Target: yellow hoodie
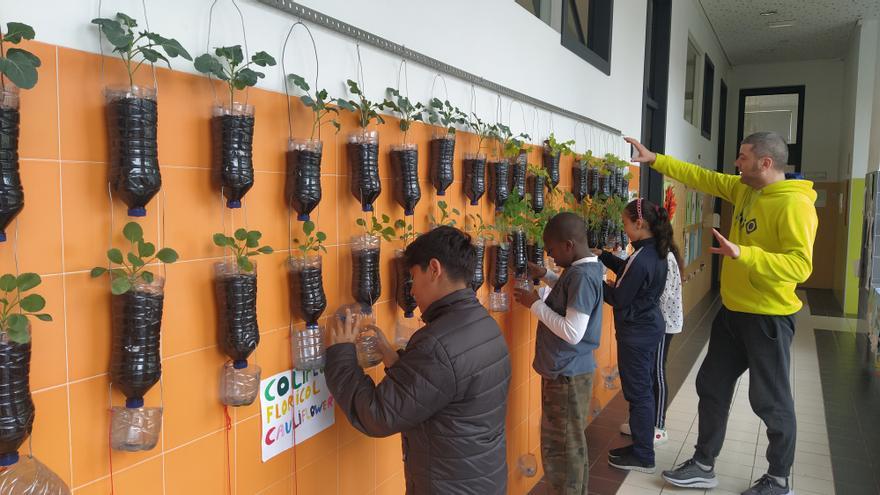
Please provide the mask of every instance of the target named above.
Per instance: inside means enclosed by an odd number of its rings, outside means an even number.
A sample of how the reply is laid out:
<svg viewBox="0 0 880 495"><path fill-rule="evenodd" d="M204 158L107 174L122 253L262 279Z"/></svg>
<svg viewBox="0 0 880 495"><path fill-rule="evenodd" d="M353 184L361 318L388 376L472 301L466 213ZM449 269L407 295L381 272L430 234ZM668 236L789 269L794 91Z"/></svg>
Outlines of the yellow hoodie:
<svg viewBox="0 0 880 495"><path fill-rule="evenodd" d="M796 285L805 281L811 275L813 248L818 222L815 206L816 193L810 180L783 180L757 190L740 182L739 176L718 173L659 154L652 167L659 172L694 188L734 204L733 225L727 238L742 249L738 259L723 257L721 274L721 295L724 306L733 311L767 315L788 315L796 313L803 305L795 293Z"/></svg>

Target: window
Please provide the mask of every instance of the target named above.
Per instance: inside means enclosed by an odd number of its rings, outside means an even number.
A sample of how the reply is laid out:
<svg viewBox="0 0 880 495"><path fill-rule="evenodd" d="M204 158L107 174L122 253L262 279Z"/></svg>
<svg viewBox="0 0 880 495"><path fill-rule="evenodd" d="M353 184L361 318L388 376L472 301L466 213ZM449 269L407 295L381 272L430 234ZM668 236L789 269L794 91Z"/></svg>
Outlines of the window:
<svg viewBox="0 0 880 495"><path fill-rule="evenodd" d="M714 65L708 55L705 55L704 64L704 69L702 103L702 111L701 130L702 136L707 139L711 139L712 116L714 89Z"/></svg>
<svg viewBox="0 0 880 495"><path fill-rule="evenodd" d="M603 72L610 75L610 68L613 0L514 0L521 6L561 34L561 44Z"/></svg>
<svg viewBox="0 0 880 495"><path fill-rule="evenodd" d="M797 143L799 97L797 93L750 96L745 97L744 135L747 136L755 132L764 131L773 131L781 135L789 145Z"/></svg>
<svg viewBox="0 0 880 495"><path fill-rule="evenodd" d="M684 119L690 123L695 125L697 121L696 114L697 108L696 103L696 74L697 76L696 66L698 58L698 52L696 47L692 41L688 39L686 66L684 105Z"/></svg>

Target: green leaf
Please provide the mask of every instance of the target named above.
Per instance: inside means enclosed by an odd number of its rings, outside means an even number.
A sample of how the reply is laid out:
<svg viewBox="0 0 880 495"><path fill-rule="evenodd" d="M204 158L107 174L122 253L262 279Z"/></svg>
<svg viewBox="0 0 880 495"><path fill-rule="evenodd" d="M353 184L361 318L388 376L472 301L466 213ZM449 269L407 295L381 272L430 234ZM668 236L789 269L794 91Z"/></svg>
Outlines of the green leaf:
<svg viewBox="0 0 880 495"><path fill-rule="evenodd" d="M116 18L121 21L124 25L132 28L137 26L137 21L131 17L121 12L117 12Z"/></svg>
<svg viewBox="0 0 880 495"><path fill-rule="evenodd" d="M92 278L96 278L101 276L107 273L107 269L102 267L95 267L91 269L90 275Z"/></svg>
<svg viewBox="0 0 880 495"><path fill-rule="evenodd" d="M156 256L161 262L166 263L173 263L178 260L178 253L174 250L170 248L164 248L159 250Z"/></svg>
<svg viewBox="0 0 880 495"><path fill-rule="evenodd" d="M306 80L302 77L296 74L291 73L287 75L287 78L290 83L298 87L304 91L309 92L310 87Z"/></svg>
<svg viewBox="0 0 880 495"><path fill-rule="evenodd" d="M92 19L92 23L100 26L101 31L110 43L118 50L123 51L127 51L128 47L132 44L134 39L132 34L124 29L117 20L102 18Z"/></svg>
<svg viewBox="0 0 880 495"><path fill-rule="evenodd" d="M132 242L136 242L143 239L143 230L139 224L135 222L128 222L123 229L123 234L126 239Z"/></svg>
<svg viewBox="0 0 880 495"><path fill-rule="evenodd" d="M232 66L236 66L240 64L243 60L243 53L240 45L233 45L235 46L222 47L216 48L215 53L218 57L221 57L227 60Z"/></svg>
<svg viewBox="0 0 880 495"><path fill-rule="evenodd" d="M335 101L337 105L347 111L352 112L357 112L358 110L357 106L350 101L340 98Z"/></svg>
<svg viewBox="0 0 880 495"><path fill-rule="evenodd" d="M37 273L24 273L18 276L16 280L16 284L19 291L26 291L32 289L36 287L41 283L41 278Z"/></svg>
<svg viewBox="0 0 880 495"><path fill-rule="evenodd" d="M303 95L299 97L305 106L315 109L317 105L314 100L308 95Z"/></svg>
<svg viewBox="0 0 880 495"><path fill-rule="evenodd" d="M23 39L32 40L35 36L35 32L33 28L27 24L16 22L9 22L7 25L7 30L3 37L3 41L13 44L17 44Z"/></svg>
<svg viewBox="0 0 880 495"><path fill-rule="evenodd" d="M259 78L265 77L263 73L247 68L243 68L238 73L234 80L236 89L242 90L246 87L251 87L255 86Z"/></svg>
<svg viewBox="0 0 880 495"><path fill-rule="evenodd" d="M140 257L144 258L148 258L154 255L156 249L154 244L147 242L143 242L141 240L138 244L138 253Z"/></svg>
<svg viewBox="0 0 880 495"><path fill-rule="evenodd" d="M144 266L144 261L133 253L132 254L131 252L127 254L127 258L129 262L134 268L138 268Z"/></svg>
<svg viewBox="0 0 880 495"><path fill-rule="evenodd" d="M179 56L187 60L191 61L192 57L177 40L173 39L164 39L163 37L163 41L159 44L169 57L174 58Z"/></svg>
<svg viewBox="0 0 880 495"><path fill-rule="evenodd" d="M154 280L154 276L152 272L147 271L143 271L141 274L141 278L148 284L152 284Z"/></svg>
<svg viewBox="0 0 880 495"><path fill-rule="evenodd" d="M254 270L254 266L252 262L245 256L239 256L237 259L237 263L240 269L246 272L251 272Z"/></svg>
<svg viewBox="0 0 880 495"><path fill-rule="evenodd" d="M37 294L31 294L21 299L20 303L21 309L27 312L32 313L40 311L45 307L46 303L45 299L41 296Z"/></svg>
<svg viewBox="0 0 880 495"><path fill-rule="evenodd" d="M28 319L26 316L18 314L14 314L9 316L7 321L9 338L14 342L21 344L27 343L30 339L29 331L27 331L28 323Z"/></svg>
<svg viewBox="0 0 880 495"><path fill-rule="evenodd" d="M316 234L316 240L319 242L323 242L325 241L327 237L325 233L320 231Z"/></svg>
<svg viewBox="0 0 880 495"><path fill-rule="evenodd" d="M0 279L0 290L3 290L5 292L10 292L16 289L16 277L11 274L4 274Z"/></svg>
<svg viewBox="0 0 880 495"><path fill-rule="evenodd" d="M268 246L263 246L256 250L263 254L272 254L274 251L272 247Z"/></svg>
<svg viewBox="0 0 880 495"><path fill-rule="evenodd" d="M383 236L393 236L395 233L394 229L391 227L385 227L381 232Z"/></svg>
<svg viewBox="0 0 880 495"><path fill-rule="evenodd" d="M222 80L227 80L228 78L220 61L210 54L204 54L197 57L194 62L194 66L196 70L202 73L212 75Z"/></svg>
<svg viewBox="0 0 880 495"><path fill-rule="evenodd" d="M40 314L33 315L40 320L45 322L49 322L53 321L51 314L41 313Z"/></svg>
<svg viewBox="0 0 880 495"><path fill-rule="evenodd" d="M119 295L123 294L127 292L131 289L131 283L127 277L116 277L111 282L111 293L115 295Z"/></svg>
<svg viewBox="0 0 880 495"><path fill-rule="evenodd" d="M155 50L149 48L140 48L140 52L147 61L154 63L160 60L164 61L171 69L170 61L163 55L159 52Z"/></svg>
<svg viewBox="0 0 880 495"><path fill-rule="evenodd" d="M252 62L257 65L263 67L276 65L276 61L274 58L264 51L259 51L252 56L251 59Z"/></svg>
<svg viewBox="0 0 880 495"><path fill-rule="evenodd" d="M349 88L349 92L355 95L360 95L362 94L356 82L352 80L348 79L346 82Z"/></svg>
<svg viewBox="0 0 880 495"><path fill-rule="evenodd" d="M247 230L243 228L239 228L234 232L234 236L236 240L242 241L246 239L247 237L248 232Z"/></svg>
<svg viewBox="0 0 880 495"><path fill-rule="evenodd" d="M221 233L215 233L213 236L213 241L215 245L221 247L225 247L229 245L227 241L228 238L223 234Z"/></svg>
<svg viewBox="0 0 880 495"><path fill-rule="evenodd" d="M257 247L258 243L262 236L262 233L258 231L248 231L246 238L248 242L248 247ZM256 243L256 245L249 245L252 243Z"/></svg>
<svg viewBox="0 0 880 495"><path fill-rule="evenodd" d="M307 221L303 223L302 231L308 236L314 231L315 227L315 223L311 221Z"/></svg>
<svg viewBox="0 0 880 495"><path fill-rule="evenodd" d="M34 56L22 50L10 48L5 58L0 58L0 73L6 76L17 86L24 89L29 89L35 86L37 81L38 75L33 60Z"/></svg>
<svg viewBox="0 0 880 495"><path fill-rule="evenodd" d="M366 228L366 223L363 218L359 218L356 220L356 224L359 226Z"/></svg>

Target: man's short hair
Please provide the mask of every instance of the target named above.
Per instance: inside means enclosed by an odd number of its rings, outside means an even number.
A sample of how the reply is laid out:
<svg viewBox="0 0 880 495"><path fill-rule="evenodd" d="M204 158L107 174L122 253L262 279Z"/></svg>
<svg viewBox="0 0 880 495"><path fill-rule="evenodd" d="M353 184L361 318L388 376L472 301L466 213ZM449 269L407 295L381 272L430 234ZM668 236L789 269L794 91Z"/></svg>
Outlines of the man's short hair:
<svg viewBox="0 0 880 495"><path fill-rule="evenodd" d="M414 266L418 266L423 270L427 269L431 259L437 259L440 264L446 272L449 279L458 282L470 282L473 277L476 264L476 251L469 235L455 228L447 226L441 226L419 236L405 249L405 267L408 269Z"/></svg>
<svg viewBox="0 0 880 495"><path fill-rule="evenodd" d="M788 147L782 136L775 132L769 131L761 131L752 134L745 138L741 144L748 144L752 146L752 150L757 158L770 157L773 161L773 165L776 170L783 170L787 163L789 155Z"/></svg>
<svg viewBox="0 0 880 495"><path fill-rule="evenodd" d="M571 241L576 244L586 244L587 240L586 232L587 228L586 224L582 218L575 214L570 212L562 212L552 217L548 222L544 230L545 236L558 241Z"/></svg>

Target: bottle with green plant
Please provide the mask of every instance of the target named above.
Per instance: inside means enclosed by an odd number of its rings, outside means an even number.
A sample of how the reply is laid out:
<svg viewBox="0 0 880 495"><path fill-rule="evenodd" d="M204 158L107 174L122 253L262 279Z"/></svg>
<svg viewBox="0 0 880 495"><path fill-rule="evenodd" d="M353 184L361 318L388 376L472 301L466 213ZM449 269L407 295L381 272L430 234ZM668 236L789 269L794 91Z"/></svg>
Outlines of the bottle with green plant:
<svg viewBox="0 0 880 495"><path fill-rule="evenodd" d="M396 234L394 227L390 223L390 216L382 214L380 222L376 215L371 215L369 223L361 217L356 220L356 224L363 229L363 234L353 239L352 254L353 267L352 286L353 297L361 306L365 312L375 304L381 295L381 284L379 267L381 242L383 240L390 242Z"/></svg>
<svg viewBox="0 0 880 495"><path fill-rule="evenodd" d="M6 228L24 207L24 193L19 172L18 147L20 130L19 89L30 89L36 85L38 76L37 69L41 64L40 59L28 50L8 45L17 45L24 40L32 40L36 36L33 28L26 24L15 22L8 22L5 34L0 31L0 242L6 242Z"/></svg>
<svg viewBox="0 0 880 495"><path fill-rule="evenodd" d="M399 117L399 127L403 134L403 143L392 145L390 153L392 168L395 179L394 197L404 210L404 216L414 216L414 210L421 197L420 187L418 177L418 145L408 141L408 135L413 123L422 121L424 108L422 104L418 102L414 104L397 90L389 87L387 91L388 97L382 105L383 108L391 111Z"/></svg>
<svg viewBox="0 0 880 495"><path fill-rule="evenodd" d="M545 188L549 183L549 174L546 169L535 164L528 164L527 168L528 178L528 187L529 193L532 199L532 211L539 213L545 209Z"/></svg>
<svg viewBox="0 0 880 495"><path fill-rule="evenodd" d="M567 156L574 153L572 146L576 145L574 140L562 141L558 141L552 132L544 142L543 157L544 168L548 171L550 178L550 189L554 189L558 186L560 179L559 165L561 156Z"/></svg>
<svg viewBox="0 0 880 495"><path fill-rule="evenodd" d="M335 101L339 107L357 115L359 130L351 135L348 140L347 147L348 160L351 173L351 193L361 202L363 212L373 212L373 204L381 193L381 183L379 179L378 164L378 149L379 137L377 131L368 129L371 124L384 124L384 119L379 112L383 107L381 103L375 103L366 98L361 89L355 81L347 80L349 91L355 98L350 100L339 98Z"/></svg>
<svg viewBox="0 0 880 495"><path fill-rule="evenodd" d="M486 155L483 151L483 144L492 134L494 126L483 121L478 117L472 113L470 118L466 121L467 127L477 136L477 146L475 152L470 152L465 154L463 160L465 194L470 201L470 206L477 206L480 200L486 191Z"/></svg>
<svg viewBox="0 0 880 495"><path fill-rule="evenodd" d="M324 244L328 238L325 232L317 230L314 222L306 221L302 223L302 238L294 238L295 249L289 260L290 272L290 308L295 317L305 322L305 329L291 329L291 347L295 369L301 370L311 370L323 367L325 360L324 337L324 329L318 322L327 305L327 300L323 285L321 252L328 253Z"/></svg>
<svg viewBox="0 0 880 495"><path fill-rule="evenodd" d="M255 121L253 105L236 101L236 91L242 91L254 86L265 74L253 68L275 66L276 60L264 51L257 52L246 62L240 45L217 47L213 54L207 52L195 58L194 66L197 71L212 76L225 83L228 95L228 102L214 107L211 121L212 131L214 171L229 208L239 208L243 197L252 188L254 181L254 172L252 160L253 150L253 136Z"/></svg>
<svg viewBox="0 0 880 495"><path fill-rule="evenodd" d="M170 264L178 260L177 252L168 247L157 250L154 244L145 240L141 226L134 222L128 222L123 228L123 236L129 243L129 249L124 258L121 249L112 248L106 252L112 268L96 267L91 270L91 277L100 277L108 273L111 279L112 307L112 335L110 372L111 382L126 396L126 408L113 408L111 416L111 445L113 449L131 451L152 449L158 441L159 430L156 416L161 415L161 408L144 407L144 395L161 378L160 334L164 300L164 278L154 275L148 268L156 262ZM149 434L138 433L146 423L157 425Z"/></svg>
<svg viewBox="0 0 880 495"><path fill-rule="evenodd" d="M413 278L406 264L405 249L396 249L394 259L395 283L395 298L398 305L404 312L404 319L414 319L414 312L417 307L417 303L412 293ZM393 223L396 233L404 248L418 235L414 230L412 223L408 223L403 219L398 219ZM395 330L395 342L399 348L405 347L416 325L411 322L397 323Z"/></svg>
<svg viewBox="0 0 880 495"><path fill-rule="evenodd" d="M254 364L249 365L248 358L255 350L260 339L257 315L257 286L256 263L251 259L261 254L271 254L274 250L269 246L260 246L262 234L258 231L241 228L235 231L232 237L219 233L212 234L215 245L224 249L224 254L230 254L229 259L215 264L215 292L218 316L218 333L219 347L231 360L224 365L221 400L225 405L234 406L250 405L255 400L258 390L260 367Z"/></svg>
<svg viewBox="0 0 880 495"><path fill-rule="evenodd" d="M109 87L105 89L109 152L110 180L114 195L122 200L128 207L128 216L141 217L146 215L146 205L159 190L162 185L158 159L157 136L158 109L156 88L135 85L135 75L145 62L154 63L161 60L170 66L169 58L181 57L191 62L191 57L177 40L144 30L137 31L138 21L123 13L117 13L114 18L95 18L91 22L99 26L101 32L124 64L128 75L128 84L120 87Z"/></svg>
<svg viewBox="0 0 880 495"><path fill-rule="evenodd" d="M428 107L428 122L433 125L435 129L430 145L431 155L430 163L431 179L438 196L444 196L447 188L454 182L454 168L453 164L457 126L465 125L467 121L465 113L451 104L448 100L442 101L437 98L431 98Z"/></svg>

